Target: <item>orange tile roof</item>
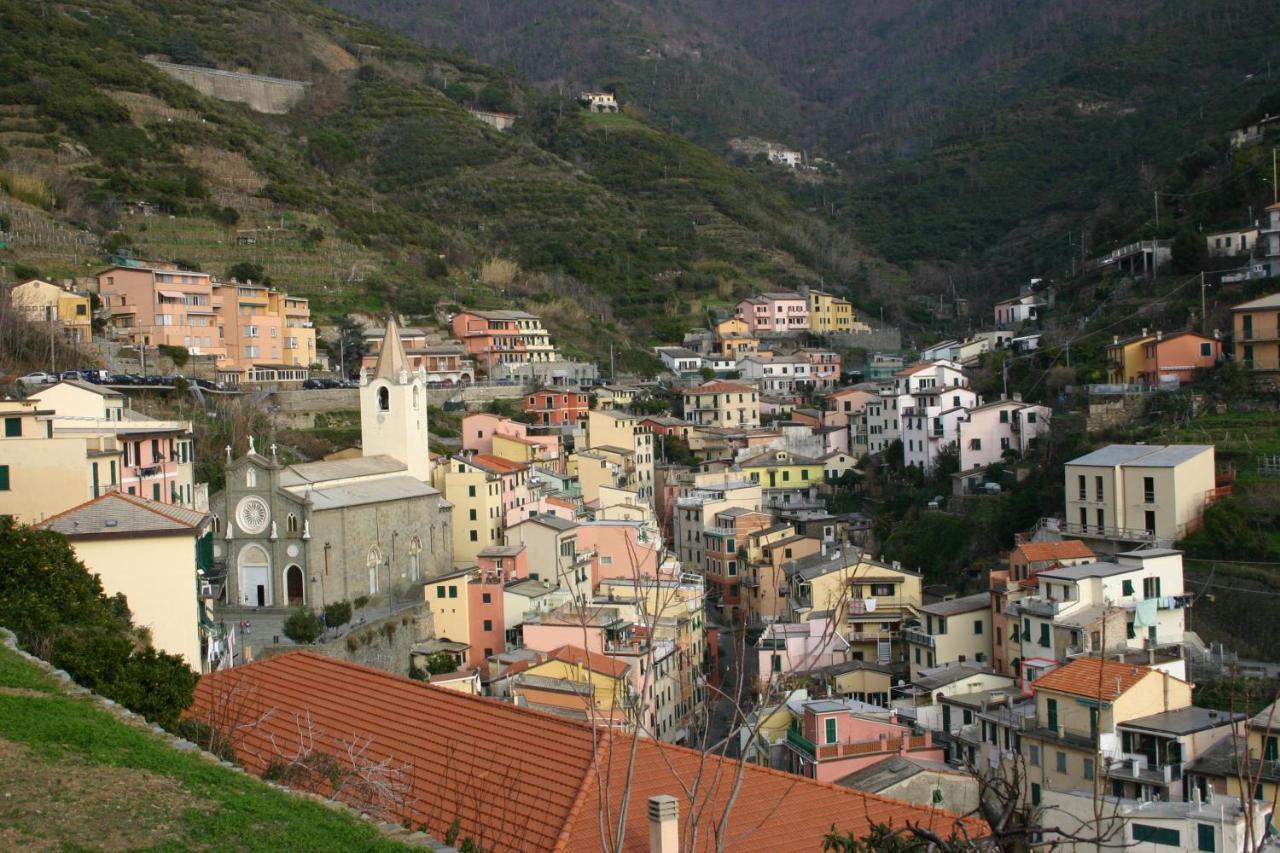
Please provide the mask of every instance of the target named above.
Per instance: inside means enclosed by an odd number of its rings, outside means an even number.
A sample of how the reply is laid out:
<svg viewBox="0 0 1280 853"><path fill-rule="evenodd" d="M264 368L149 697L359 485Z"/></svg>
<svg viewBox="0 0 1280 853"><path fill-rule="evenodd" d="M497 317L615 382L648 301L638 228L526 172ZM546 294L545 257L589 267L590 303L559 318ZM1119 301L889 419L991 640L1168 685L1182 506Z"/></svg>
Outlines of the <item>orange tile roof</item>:
<svg viewBox="0 0 1280 853"><path fill-rule="evenodd" d="M466 460L474 466L495 473L504 474L527 470L527 464L515 462L493 454L475 454Z"/></svg>
<svg viewBox="0 0 1280 853"><path fill-rule="evenodd" d="M629 792L624 838L612 848L627 853L648 853L647 797L670 793L680 801L681 833L690 830L687 786L695 786L700 810L697 851L716 849L716 826L740 765L728 760L645 738L602 732L586 723L442 688L301 650L202 677L189 716L228 731L238 759L252 772L262 774L278 759L295 755L302 735L318 749L344 760L353 741L364 745L364 758L406 768L407 794L393 806L398 815L440 839L457 818L460 838L472 838L486 851L597 851L602 849L600 811L604 802L616 827L624 792L629 752L635 746L634 779ZM747 764L727 828L724 849L732 851L816 851L830 826L865 837L874 822L902 828L908 820L949 836L958 818L953 814ZM968 831L977 837L987 834L983 823L967 820Z"/></svg>
<svg viewBox="0 0 1280 853"><path fill-rule="evenodd" d="M1068 559L1081 559L1096 558L1096 554L1082 540L1066 540L1058 542L1031 542L1020 545L1015 550L1020 551L1027 562L1037 562Z"/></svg>
<svg viewBox="0 0 1280 853"><path fill-rule="evenodd" d="M1116 661L1102 661L1098 658L1089 657L1076 659L1033 682L1032 687L1036 690L1051 690L1095 699L1108 700L1113 699L1126 692L1154 670L1144 666L1137 666Z"/></svg>
<svg viewBox="0 0 1280 853"><path fill-rule="evenodd" d="M614 659L597 653L591 652L577 646L566 645L557 648L548 653L548 658L566 663L585 666L589 670L601 673L616 679L625 676L630 666L626 662Z"/></svg>

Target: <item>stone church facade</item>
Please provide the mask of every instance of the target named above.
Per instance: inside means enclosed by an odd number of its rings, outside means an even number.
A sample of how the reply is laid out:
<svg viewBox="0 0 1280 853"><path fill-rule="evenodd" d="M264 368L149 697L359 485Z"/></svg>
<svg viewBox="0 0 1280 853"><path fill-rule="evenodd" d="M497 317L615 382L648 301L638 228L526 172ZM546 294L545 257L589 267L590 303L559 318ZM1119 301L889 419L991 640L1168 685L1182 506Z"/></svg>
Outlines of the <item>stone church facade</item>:
<svg viewBox="0 0 1280 853"><path fill-rule="evenodd" d="M215 561L225 572L220 601L226 607L273 608L305 606L317 610L332 602L359 598L412 597L414 588L452 569L451 507L431 484L425 376L409 372L395 323L390 322L373 376L363 376L360 394L363 455L357 458L286 465L278 461L274 448L264 455L251 442L247 453L232 460L229 447L225 488L210 499L215 531Z"/></svg>

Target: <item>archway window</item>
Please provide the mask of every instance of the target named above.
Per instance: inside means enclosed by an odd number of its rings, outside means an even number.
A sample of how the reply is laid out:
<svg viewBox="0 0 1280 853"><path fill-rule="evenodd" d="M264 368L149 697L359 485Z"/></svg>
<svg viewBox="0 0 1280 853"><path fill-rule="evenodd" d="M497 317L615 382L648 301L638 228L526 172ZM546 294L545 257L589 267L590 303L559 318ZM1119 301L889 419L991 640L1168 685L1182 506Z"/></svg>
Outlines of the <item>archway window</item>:
<svg viewBox="0 0 1280 853"><path fill-rule="evenodd" d="M379 411L389 411L389 389L386 387L380 387L377 392L378 406Z"/></svg>
<svg viewBox="0 0 1280 853"><path fill-rule="evenodd" d="M241 605L262 607L271 606L274 602L272 591L270 558L264 549L256 545L249 545L242 549L238 556L240 581Z"/></svg>
<svg viewBox="0 0 1280 853"><path fill-rule="evenodd" d="M369 586L370 595L378 593L381 566L383 559L382 550L376 545L372 545L367 554L366 565L368 570Z"/></svg>
<svg viewBox="0 0 1280 853"><path fill-rule="evenodd" d="M421 539L415 535L410 542L409 556L410 572L411 581L415 582L419 580L421 575L420 564L420 557L422 549Z"/></svg>
<svg viewBox="0 0 1280 853"><path fill-rule="evenodd" d="M221 531L221 527L220 518L216 513L212 517L212 532L217 533Z"/></svg>
<svg viewBox="0 0 1280 853"><path fill-rule="evenodd" d="M412 390L412 406L415 411L419 409L419 399L420 391L419 387L415 384Z"/></svg>
<svg viewBox="0 0 1280 853"><path fill-rule="evenodd" d="M246 468L245 482L246 488L256 488L256 470L253 466Z"/></svg>
<svg viewBox="0 0 1280 853"><path fill-rule="evenodd" d="M287 516L286 524L287 532L292 533L297 533L299 528L298 518L295 514L291 513Z"/></svg>

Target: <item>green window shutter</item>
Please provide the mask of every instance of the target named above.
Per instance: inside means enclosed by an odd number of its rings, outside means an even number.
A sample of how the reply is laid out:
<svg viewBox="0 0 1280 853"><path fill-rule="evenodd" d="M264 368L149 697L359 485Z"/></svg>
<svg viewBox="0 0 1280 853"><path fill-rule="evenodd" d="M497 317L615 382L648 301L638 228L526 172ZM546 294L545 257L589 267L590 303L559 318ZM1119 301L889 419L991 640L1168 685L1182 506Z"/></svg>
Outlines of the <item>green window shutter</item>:
<svg viewBox="0 0 1280 853"><path fill-rule="evenodd" d="M10 491L10 484L9 465L0 465L0 491Z"/></svg>
<svg viewBox="0 0 1280 853"><path fill-rule="evenodd" d="M1264 742L1264 760L1275 761L1280 759L1280 739L1276 736L1267 736Z"/></svg>
<svg viewBox="0 0 1280 853"><path fill-rule="evenodd" d="M1041 623L1040 628L1040 645L1047 648L1051 646L1050 633L1050 625L1047 623Z"/></svg>
<svg viewBox="0 0 1280 853"><path fill-rule="evenodd" d="M1037 783L1032 783L1031 788L1031 800L1033 806L1039 806L1041 802L1041 786Z"/></svg>
<svg viewBox="0 0 1280 853"><path fill-rule="evenodd" d="M826 743L833 744L837 742L837 721L833 718L828 718L825 722Z"/></svg>
<svg viewBox="0 0 1280 853"><path fill-rule="evenodd" d="M1211 824L1198 824L1198 850L1212 853L1216 850L1215 827Z"/></svg>
<svg viewBox="0 0 1280 853"><path fill-rule="evenodd" d="M951 705L942 705L943 731L947 732L951 732Z"/></svg>
<svg viewBox="0 0 1280 853"><path fill-rule="evenodd" d="M1132 827L1132 840L1136 843L1144 842L1156 845L1162 845L1174 847L1180 847L1180 834L1178 830L1164 827L1134 823Z"/></svg>
<svg viewBox="0 0 1280 853"><path fill-rule="evenodd" d="M99 467L98 463L94 462L92 465L92 496L95 498L99 496L100 492Z"/></svg>
<svg viewBox="0 0 1280 853"><path fill-rule="evenodd" d="M1126 631L1127 639L1133 639L1136 637L1134 623L1132 622L1126 622Z"/></svg>
<svg viewBox="0 0 1280 853"><path fill-rule="evenodd" d="M1053 730L1056 730L1058 725L1058 707L1056 699L1047 699L1047 705L1048 727Z"/></svg>
<svg viewBox="0 0 1280 853"><path fill-rule="evenodd" d="M1122 580L1122 594L1128 596L1135 594L1132 580Z"/></svg>
<svg viewBox="0 0 1280 853"><path fill-rule="evenodd" d="M160 501L161 497L160 492L160 484L156 483L152 485L152 499L156 501Z"/></svg>
<svg viewBox="0 0 1280 853"><path fill-rule="evenodd" d="M5 437L20 437L22 434L22 423L21 418L16 417L5 418Z"/></svg>

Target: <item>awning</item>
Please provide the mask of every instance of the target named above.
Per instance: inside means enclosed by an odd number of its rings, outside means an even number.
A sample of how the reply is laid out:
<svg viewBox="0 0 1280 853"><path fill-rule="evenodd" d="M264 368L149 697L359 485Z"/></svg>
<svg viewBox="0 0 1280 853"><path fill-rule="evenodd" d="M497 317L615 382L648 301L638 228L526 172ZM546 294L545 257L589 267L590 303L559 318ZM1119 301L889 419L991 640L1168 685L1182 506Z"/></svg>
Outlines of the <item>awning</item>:
<svg viewBox="0 0 1280 853"><path fill-rule="evenodd" d="M161 296L168 298L185 300L188 295L182 292L160 290L158 291Z"/></svg>

